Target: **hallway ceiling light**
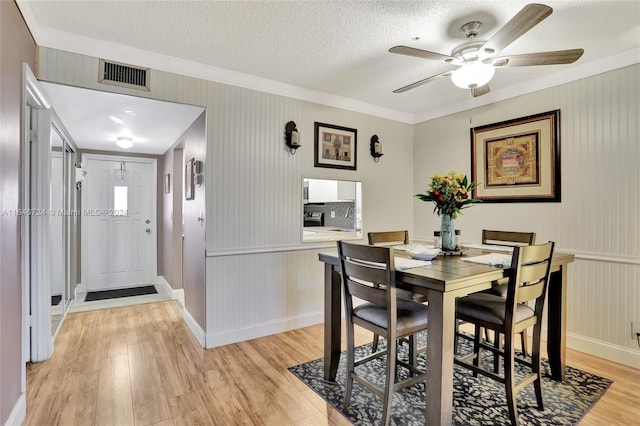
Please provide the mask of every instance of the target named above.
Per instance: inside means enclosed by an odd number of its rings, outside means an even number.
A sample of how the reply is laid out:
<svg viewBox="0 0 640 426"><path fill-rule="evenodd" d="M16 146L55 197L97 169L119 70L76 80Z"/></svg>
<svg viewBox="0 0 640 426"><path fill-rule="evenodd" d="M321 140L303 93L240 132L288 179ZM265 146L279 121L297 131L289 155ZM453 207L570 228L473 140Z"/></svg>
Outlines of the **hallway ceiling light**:
<svg viewBox="0 0 640 426"><path fill-rule="evenodd" d="M133 145L132 138L128 137L117 137L116 145L121 148L124 149L128 149L132 147Z"/></svg>

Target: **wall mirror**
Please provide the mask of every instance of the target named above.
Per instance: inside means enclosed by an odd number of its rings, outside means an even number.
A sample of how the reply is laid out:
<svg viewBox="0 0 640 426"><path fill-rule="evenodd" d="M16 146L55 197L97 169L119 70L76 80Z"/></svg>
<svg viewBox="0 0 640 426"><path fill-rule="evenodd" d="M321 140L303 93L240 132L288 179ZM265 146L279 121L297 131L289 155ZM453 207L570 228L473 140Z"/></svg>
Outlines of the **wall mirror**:
<svg viewBox="0 0 640 426"><path fill-rule="evenodd" d="M335 241L345 239L357 239L362 238L362 203L361 199L362 189L362 183L358 181L304 178L303 183L303 230L302 242Z"/></svg>

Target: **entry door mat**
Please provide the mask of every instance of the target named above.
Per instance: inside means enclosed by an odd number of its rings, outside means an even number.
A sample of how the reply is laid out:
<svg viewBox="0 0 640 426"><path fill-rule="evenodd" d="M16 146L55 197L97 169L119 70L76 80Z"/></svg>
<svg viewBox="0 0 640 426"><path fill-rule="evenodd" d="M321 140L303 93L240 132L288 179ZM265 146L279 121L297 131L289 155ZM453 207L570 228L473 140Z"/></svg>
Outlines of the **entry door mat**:
<svg viewBox="0 0 640 426"><path fill-rule="evenodd" d="M156 287L152 285L146 286L109 290L87 292L85 298L85 302L102 300L118 298L153 294L157 293Z"/></svg>
<svg viewBox="0 0 640 426"><path fill-rule="evenodd" d="M551 380L548 360L542 359L544 411L538 411L533 384L527 385L516 394L520 425L572 425L578 423L603 395L612 383L610 380L567 366L565 382ZM504 385L486 377L474 378L469 370L456 366L454 370L453 421L454 425L510 425ZM354 381L349 409L343 408L344 394L346 353L342 352L335 382L324 381L323 358L290 367L290 371L355 425L379 425L381 420L382 400ZM394 393L390 424L396 425L425 425L425 384L417 384ZM355 368L378 386L383 384L385 357ZM371 353L371 343L356 348L356 359ZM471 342L460 339L461 354L471 352ZM483 365L492 366L492 355L484 350ZM528 369L516 363L516 375L522 378ZM426 355L422 352L419 356L420 369L426 367ZM407 359L407 346L402 344L398 356ZM407 371L400 367L397 372L401 378L407 378Z"/></svg>

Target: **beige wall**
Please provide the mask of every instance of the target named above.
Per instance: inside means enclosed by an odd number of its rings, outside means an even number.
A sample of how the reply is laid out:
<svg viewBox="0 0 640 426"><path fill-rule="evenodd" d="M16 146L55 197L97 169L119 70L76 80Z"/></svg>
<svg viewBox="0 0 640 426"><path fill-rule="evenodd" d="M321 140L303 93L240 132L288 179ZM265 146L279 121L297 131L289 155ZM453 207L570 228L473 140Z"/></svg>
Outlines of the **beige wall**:
<svg viewBox="0 0 640 426"><path fill-rule="evenodd" d="M171 173L171 192L163 195L162 233L164 242L162 250L159 254L163 270L163 275L173 289L184 288L185 305L190 315L198 324L204 331L206 318L205 309L205 227L196 219L205 209L205 184L196 185L195 200L184 200L184 161L193 158L204 163L206 155L206 112L203 112L177 140L173 147L163 155L164 173ZM182 225L183 203L185 226ZM184 232L184 244L182 236Z"/></svg>
<svg viewBox="0 0 640 426"><path fill-rule="evenodd" d="M0 192L0 211L15 211L20 207L21 189L20 179L22 94L22 64L27 63L35 72L36 45L14 2L2 1L0 5ZM0 218L0 316L0 424L5 424L21 394L22 350L21 326L22 322L20 235L20 216L2 214Z"/></svg>
<svg viewBox="0 0 640 426"><path fill-rule="evenodd" d="M411 125L317 104L154 70L150 71L151 90L146 92L99 84L95 78L99 59L43 47L39 58L41 62L39 78L54 82L202 106L207 107L205 176L206 192L206 328L207 347L298 327L322 321L322 269L317 257L318 247L301 243L302 211L302 178L307 177L359 180L363 182L363 230L412 228L413 129ZM315 121L355 128L358 132L357 171L314 168L313 143ZM284 126L291 120L295 121L302 136L302 147L292 156L284 142ZM374 133L380 137L386 155L376 164L369 154L369 140ZM326 244L324 250L333 250L336 244ZM189 298L185 279L185 297Z"/></svg>
<svg viewBox="0 0 640 426"><path fill-rule="evenodd" d="M640 65L634 65L566 84L416 125L413 187L416 193L424 191L430 181L429 175L453 169L471 174L469 119L475 127L552 110L560 109L560 138L562 193L562 203L537 203L479 204L463 211L463 215L456 221L456 228L462 229L462 240L479 242L482 228L489 228L537 232L537 242L555 240L557 250L575 252L577 261L569 267L568 346L640 368L640 352L637 342L630 338L631 322L640 320L640 169L640 120ZM429 238L438 226L438 217L432 214L433 205L416 200L413 204L416 236Z"/></svg>
<svg viewBox="0 0 640 426"><path fill-rule="evenodd" d="M208 171L204 168L201 182L197 179L195 184L194 199L184 201L184 226L183 231L184 235L183 252L183 285L185 300L185 306L193 318L204 331L206 324L205 257L206 253L205 234L205 225L209 215L206 209L206 202L207 192L204 178ZM194 159L205 164L207 148L206 131L206 114L204 111L181 137L179 142L184 143L184 162ZM198 219L204 217L204 222Z"/></svg>

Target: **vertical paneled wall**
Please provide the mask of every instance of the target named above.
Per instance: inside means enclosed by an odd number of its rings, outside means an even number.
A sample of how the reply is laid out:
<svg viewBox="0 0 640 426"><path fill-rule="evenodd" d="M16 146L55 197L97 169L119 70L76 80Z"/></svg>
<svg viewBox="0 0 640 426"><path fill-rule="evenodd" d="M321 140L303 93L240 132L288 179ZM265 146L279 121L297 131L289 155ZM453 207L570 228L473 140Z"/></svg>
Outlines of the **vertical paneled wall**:
<svg viewBox="0 0 640 426"><path fill-rule="evenodd" d="M569 300L568 313L569 345L608 357L617 356L619 361L640 366L640 353L637 342L630 339L630 322L640 320L640 169L640 119L640 65L635 65L469 111L425 122L415 126L414 185L416 192L425 190L431 174L452 169L471 174L469 120L476 126L557 109L561 110L561 153L562 203L536 203L480 204L463 211L456 224L462 231L462 240L479 242L482 228L535 231L539 242L555 240L558 250L574 252L577 260L569 268ZM417 235L428 238L438 226L438 218L432 214L432 205L415 200L414 206L415 228Z"/></svg>
<svg viewBox="0 0 640 426"><path fill-rule="evenodd" d="M302 244L302 177L334 178L363 181L363 231L378 229L411 229L413 222L412 196L413 192L413 126L406 124L322 105L154 70L150 72L151 90L147 92L104 85L97 82L98 59L53 49L41 48L39 79L101 90L206 106L207 140L205 172L206 196L206 238L207 248L206 277L207 345L211 346L321 321L322 307L322 269L317 259L317 252ZM358 132L357 171L313 167L314 125L315 121L355 128ZM302 146L293 156L284 143L285 123L294 120L300 133ZM374 133L379 136L385 154L377 164L369 154L369 140Z"/></svg>

